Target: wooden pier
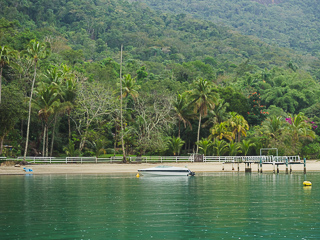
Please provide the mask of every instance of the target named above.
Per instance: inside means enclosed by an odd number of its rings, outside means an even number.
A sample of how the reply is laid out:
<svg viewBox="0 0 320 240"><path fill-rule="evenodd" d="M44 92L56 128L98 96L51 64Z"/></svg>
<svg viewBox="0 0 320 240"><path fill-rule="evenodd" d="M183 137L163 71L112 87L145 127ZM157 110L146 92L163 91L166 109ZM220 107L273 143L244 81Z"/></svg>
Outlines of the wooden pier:
<svg viewBox="0 0 320 240"><path fill-rule="evenodd" d="M302 165L303 163L303 171L306 175L306 158L302 161L301 161L299 156L276 156L278 157L270 156L252 156L248 157L236 157L232 160L227 161L223 162L222 170L225 170L225 164L231 164L231 170L233 171L235 170L234 166L237 165L237 170L240 171L240 164L244 164L244 170L247 174L252 172L252 165L254 164L258 166L257 169L259 173L263 173L263 165L272 165L273 167L273 173L278 173L280 172L279 167L280 165L284 165L286 166L285 171L286 174L292 173L292 166L295 165Z"/></svg>

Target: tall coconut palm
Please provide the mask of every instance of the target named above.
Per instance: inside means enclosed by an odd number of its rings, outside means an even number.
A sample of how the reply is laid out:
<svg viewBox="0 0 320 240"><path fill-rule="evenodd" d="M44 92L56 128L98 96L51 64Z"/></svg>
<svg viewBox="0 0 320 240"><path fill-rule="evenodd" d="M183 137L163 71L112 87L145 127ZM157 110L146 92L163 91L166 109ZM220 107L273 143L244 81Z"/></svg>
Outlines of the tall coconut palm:
<svg viewBox="0 0 320 240"><path fill-rule="evenodd" d="M202 117L207 115L208 111L208 109L214 109L215 105L217 101L218 95L214 90L213 84L205 79L199 78L194 83L194 87L192 91L191 92L191 98L193 103L195 103L195 109L199 114L199 120L197 138L197 142L199 142L200 134L201 121ZM198 144L197 146L196 153L198 153Z"/></svg>
<svg viewBox="0 0 320 240"><path fill-rule="evenodd" d="M62 97L62 102L63 108L67 111L68 119L68 135L70 141L71 139L71 122L70 120L71 116L71 112L74 107L74 105L77 95L78 83L74 73L72 73L70 69L65 65L63 65L63 72L62 76L63 80L60 86L60 89Z"/></svg>
<svg viewBox="0 0 320 240"><path fill-rule="evenodd" d="M10 64L11 57L12 58L16 56L16 51L13 50L7 46L0 46L0 105L1 103L2 82L2 74L4 66Z"/></svg>
<svg viewBox="0 0 320 240"><path fill-rule="evenodd" d="M126 154L124 139L125 125L127 124L123 123L123 119L122 106L123 98L127 99L130 95L132 97L135 102L137 98L139 95L137 90L141 87L140 86L136 84L136 82L135 78L132 78L130 74L127 74L122 77L121 78L122 66L122 44L121 46L121 58L120 79L120 101L121 99L120 105L121 103L120 112L120 116L121 136L121 142L123 153L123 160L124 164L126 161ZM126 114L127 110L127 101L126 100L124 108Z"/></svg>
<svg viewBox="0 0 320 240"><path fill-rule="evenodd" d="M41 82L35 91L36 97L33 102L37 107L39 109L38 114L39 118L43 120L44 124L43 143L43 156L48 156L48 125L49 117L54 114L55 110L57 109L60 104L60 101L58 93L55 84L51 84L49 85L42 82Z"/></svg>
<svg viewBox="0 0 320 240"><path fill-rule="evenodd" d="M126 98L129 96L131 96L133 99L134 101L139 95L138 91L140 88L140 86L136 84L136 82L135 78L132 78L130 74L125 74L121 80L122 82L122 97Z"/></svg>
<svg viewBox="0 0 320 240"><path fill-rule="evenodd" d="M190 104L187 97L187 93L183 93L185 94L178 94L173 102L173 109L174 113L178 119L178 137L180 137L180 126L181 122L183 122L185 129L187 125L188 125L192 131L192 126L189 120L190 119L194 117L194 114L190 107Z"/></svg>
<svg viewBox="0 0 320 240"><path fill-rule="evenodd" d="M34 74L31 88L29 104L29 112L28 117L27 132L25 148L23 161L25 161L28 148L29 133L30 129L31 109L32 99L37 72L37 64L39 59L43 59L47 57L50 53L50 44L47 42L42 43L34 39L32 40L31 40L27 47L27 48L23 53L27 59L33 62L34 66Z"/></svg>
<svg viewBox="0 0 320 240"><path fill-rule="evenodd" d="M244 118L244 117L234 112L231 112L231 117L229 120L229 124L232 131L234 133L235 139L238 142L240 142L241 138L241 136L246 136L247 129L248 130L249 130L249 126L247 122Z"/></svg>

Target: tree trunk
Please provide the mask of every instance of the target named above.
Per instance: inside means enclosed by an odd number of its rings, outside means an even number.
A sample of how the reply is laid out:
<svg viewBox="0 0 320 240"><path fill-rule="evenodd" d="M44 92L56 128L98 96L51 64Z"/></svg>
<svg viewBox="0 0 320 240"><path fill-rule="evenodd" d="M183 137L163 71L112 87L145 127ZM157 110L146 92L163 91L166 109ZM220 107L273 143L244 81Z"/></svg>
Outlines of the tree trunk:
<svg viewBox="0 0 320 240"><path fill-rule="evenodd" d="M53 129L52 133L52 137L51 141L52 139L51 144L50 153L50 157L52 157L53 150L54 140L55 134L56 122L57 118L57 114L55 114L54 121ZM70 141L70 138L69 139Z"/></svg>
<svg viewBox="0 0 320 240"><path fill-rule="evenodd" d="M71 128L70 115L70 110L68 110L68 127L69 133L68 137L69 135L69 140L71 140Z"/></svg>
<svg viewBox="0 0 320 240"><path fill-rule="evenodd" d="M201 121L201 116L202 118L201 113L200 111L199 121L198 128L197 138L197 142L199 142L200 133ZM196 152L198 155L198 151L199 147L197 143L196 145L197 145Z"/></svg>
<svg viewBox="0 0 320 240"><path fill-rule="evenodd" d="M49 138L48 140L49 133L48 128L48 124L46 124L46 152L45 157L48 157L48 153L49 151L48 146L48 142Z"/></svg>
<svg viewBox="0 0 320 240"><path fill-rule="evenodd" d="M82 152L83 148L84 148L86 139L88 134L89 125L87 125L86 128L84 135L84 136L81 140L79 147L79 151Z"/></svg>
<svg viewBox="0 0 320 240"><path fill-rule="evenodd" d="M30 95L29 106L29 112L28 117L27 132L26 141L24 154L23 161L27 160L26 159L26 157L28 149L29 134L30 128L31 112L31 105L33 92L36 76L36 66L37 62L35 62L34 78L33 79L31 91Z"/></svg>
<svg viewBox="0 0 320 240"><path fill-rule="evenodd" d="M1 103L1 99L2 85L2 75L3 67L1 67L0 74L0 105Z"/></svg>
<svg viewBox="0 0 320 240"><path fill-rule="evenodd" d="M0 142L0 157L2 155L3 151L3 146L5 135L3 135L2 137L1 135Z"/></svg>
<svg viewBox="0 0 320 240"><path fill-rule="evenodd" d="M45 155L45 151L46 141L46 122L44 125L43 140L42 153L42 157L46 156Z"/></svg>

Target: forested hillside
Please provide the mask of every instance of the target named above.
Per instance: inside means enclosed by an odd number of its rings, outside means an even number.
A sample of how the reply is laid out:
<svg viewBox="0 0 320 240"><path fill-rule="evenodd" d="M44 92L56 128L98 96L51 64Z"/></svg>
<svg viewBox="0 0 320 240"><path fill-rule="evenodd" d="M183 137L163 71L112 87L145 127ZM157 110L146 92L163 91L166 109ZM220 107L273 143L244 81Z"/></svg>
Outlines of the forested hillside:
<svg viewBox="0 0 320 240"><path fill-rule="evenodd" d="M191 0L187 1L181 0L142 0L139 2L144 2L154 9L162 12L190 14L196 18L210 20L216 23L222 23L231 26L236 30L246 35L251 35L256 36L268 43L309 53L315 56L319 57L320 40L320 31L319 27L320 23L319 13L320 11L319 2L315 0L230 0L226 1L212 0Z"/></svg>
<svg viewBox="0 0 320 240"><path fill-rule="evenodd" d="M18 1L0 0L1 91L0 116L0 155L17 156L22 154L43 156L76 155L88 156L106 154L184 154L199 152L208 155L240 155L259 154L260 147L278 147L280 153L289 155L298 154L311 158L319 155L318 133L320 88L317 79L320 63L316 57L304 56L289 49L267 44L256 37L243 35L221 24L195 18L185 14L170 14L152 10L144 3L113 0L40 1Z"/></svg>

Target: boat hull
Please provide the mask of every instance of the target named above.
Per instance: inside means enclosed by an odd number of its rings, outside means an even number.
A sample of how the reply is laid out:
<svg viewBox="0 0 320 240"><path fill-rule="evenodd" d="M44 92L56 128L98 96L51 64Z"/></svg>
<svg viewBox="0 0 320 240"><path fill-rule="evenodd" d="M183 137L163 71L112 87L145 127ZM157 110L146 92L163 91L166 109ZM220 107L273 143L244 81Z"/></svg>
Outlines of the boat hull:
<svg viewBox="0 0 320 240"><path fill-rule="evenodd" d="M186 168L170 167L160 166L158 167L144 169L140 169L137 171L143 175L152 176L192 176L195 174L188 169Z"/></svg>

